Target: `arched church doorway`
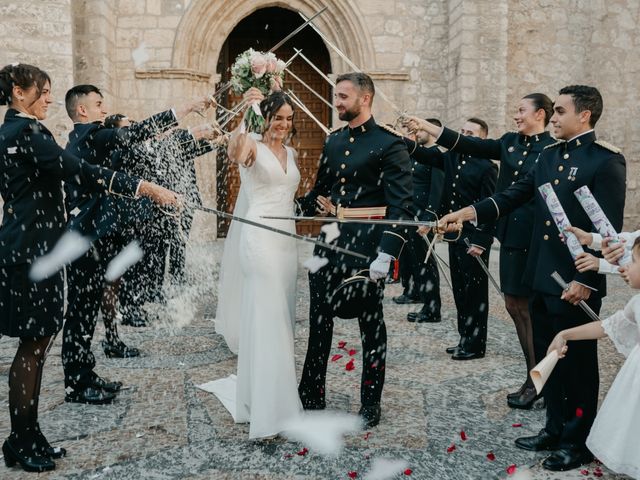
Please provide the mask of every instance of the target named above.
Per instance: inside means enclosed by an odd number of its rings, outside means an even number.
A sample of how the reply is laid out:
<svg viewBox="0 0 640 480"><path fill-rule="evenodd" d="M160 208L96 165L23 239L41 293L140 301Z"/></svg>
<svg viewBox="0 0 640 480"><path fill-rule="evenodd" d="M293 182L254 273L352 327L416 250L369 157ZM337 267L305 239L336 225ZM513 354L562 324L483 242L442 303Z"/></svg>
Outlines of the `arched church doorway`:
<svg viewBox="0 0 640 480"><path fill-rule="evenodd" d="M234 29L224 43L218 60L217 71L221 76L221 83L230 79L230 68L238 54L250 48L266 52L304 22L296 12L277 7L259 9L243 19ZM295 122L297 133L293 140L293 146L298 150L301 179L298 195L302 195L311 188L314 184L325 135L315 122L303 112L297 108ZM279 59L286 61L295 54L294 48L302 51L322 72L329 73L331 69L330 55L321 38L308 26L275 52ZM229 163L224 155L219 155L217 163L217 199L218 209L229 212L233 210L239 189L239 174L237 166ZM290 75L285 75L285 90L290 89L301 99L309 110L326 126L330 126L331 112L329 107ZM331 102L331 87L308 63L298 57L289 65L290 70L329 102ZM318 234L319 225L301 221L297 227L300 234ZM242 98L230 91L222 101L225 107L229 108L237 104ZM226 234L230 223L224 219L218 218L218 236L223 238Z"/></svg>

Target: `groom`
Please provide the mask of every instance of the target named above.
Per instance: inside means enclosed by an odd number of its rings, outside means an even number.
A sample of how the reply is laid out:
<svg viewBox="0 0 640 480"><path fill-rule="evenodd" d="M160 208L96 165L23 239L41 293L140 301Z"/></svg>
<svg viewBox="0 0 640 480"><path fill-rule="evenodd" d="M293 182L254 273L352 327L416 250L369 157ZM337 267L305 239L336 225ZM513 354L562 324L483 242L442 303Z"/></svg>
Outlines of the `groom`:
<svg viewBox="0 0 640 480"><path fill-rule="evenodd" d="M349 123L328 136L325 143L315 187L297 202L303 215L314 215L321 204L319 197L328 197L337 208L338 215L347 218L378 216L394 219L412 219L412 181L409 155L401 135L375 123L371 111L375 90L372 79L364 73L347 73L337 77L334 103L340 119ZM348 222L340 224L340 235L335 242L339 246L366 255L367 259L359 259L317 247L313 254L328 258L329 263L319 271L309 274L310 294L310 323L308 348L299 389L300 398L305 409L325 409L326 369L332 341L334 306L331 302L332 295L340 283L360 270L368 268L372 279L379 280L386 277L392 261L398 258L407 237L406 230ZM361 381L361 414L368 428L379 424L381 411L380 402L385 376L386 335L382 306L383 291L381 287L373 300L363 303L358 318L362 343L363 361Z"/></svg>

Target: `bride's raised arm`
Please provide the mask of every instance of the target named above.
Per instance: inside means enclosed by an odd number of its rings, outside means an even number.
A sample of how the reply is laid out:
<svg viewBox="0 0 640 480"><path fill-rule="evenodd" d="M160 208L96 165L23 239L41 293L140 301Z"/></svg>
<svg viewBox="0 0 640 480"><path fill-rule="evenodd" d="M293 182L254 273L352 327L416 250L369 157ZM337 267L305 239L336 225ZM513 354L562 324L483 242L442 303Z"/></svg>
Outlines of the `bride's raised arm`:
<svg viewBox="0 0 640 480"><path fill-rule="evenodd" d="M256 141L247 133L243 131L243 122L241 122L232 132L227 149L228 156L231 161L239 164L245 167L249 167L254 165L257 151ZM252 104L259 104L264 99L264 95L256 88L251 88L244 94L244 98L247 103L247 108L252 108Z"/></svg>

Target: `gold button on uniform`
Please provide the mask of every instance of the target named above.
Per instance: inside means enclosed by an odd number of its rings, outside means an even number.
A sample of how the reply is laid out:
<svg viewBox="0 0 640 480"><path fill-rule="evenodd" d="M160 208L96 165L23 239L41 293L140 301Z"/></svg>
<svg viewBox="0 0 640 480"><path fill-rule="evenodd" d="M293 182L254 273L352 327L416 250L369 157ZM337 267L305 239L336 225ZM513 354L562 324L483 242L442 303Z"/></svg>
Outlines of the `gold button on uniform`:
<svg viewBox="0 0 640 480"><path fill-rule="evenodd" d="M341 183L346 183L346 177L345 179L344 177L340 179Z"/></svg>
<svg viewBox="0 0 640 480"><path fill-rule="evenodd" d="M527 156L528 152L526 151L524 151L523 154L523 156Z"/></svg>
<svg viewBox="0 0 640 480"><path fill-rule="evenodd" d="M545 223L546 226L550 226L551 225L551 221L547 220Z"/></svg>
<svg viewBox="0 0 640 480"><path fill-rule="evenodd" d="M568 159L569 158L569 154L567 153L566 152L563 156L564 159Z"/></svg>
<svg viewBox="0 0 640 480"><path fill-rule="evenodd" d="M516 170L515 172L514 170L514 176L517 176L519 173L520 172Z"/></svg>
<svg viewBox="0 0 640 480"><path fill-rule="evenodd" d="M14 210L10 207L7 209L7 213L12 214L13 214Z"/></svg>
<svg viewBox="0 0 640 480"><path fill-rule="evenodd" d="M466 163L466 161L463 160L462 163L464 166Z"/></svg>
<svg viewBox="0 0 640 480"><path fill-rule="evenodd" d="M557 179L555 179L554 182L555 185L557 185L561 182Z"/></svg>
<svg viewBox="0 0 640 480"><path fill-rule="evenodd" d="M522 165L523 163L523 162L521 159L518 163L518 165Z"/></svg>
<svg viewBox="0 0 640 480"><path fill-rule="evenodd" d="M350 151L346 150L348 151L345 151L345 156L349 156L350 155Z"/></svg>
<svg viewBox="0 0 640 480"><path fill-rule="evenodd" d="M346 164L342 163L344 164L341 164L341 169L345 169L346 168Z"/></svg>
<svg viewBox="0 0 640 480"><path fill-rule="evenodd" d="M564 170L564 166L560 165L558 168L558 171L561 172Z"/></svg>
<svg viewBox="0 0 640 480"><path fill-rule="evenodd" d="M355 139L352 137L349 138L350 143L353 143Z"/></svg>
<svg viewBox="0 0 640 480"><path fill-rule="evenodd" d="M515 147L511 146L508 148L508 152L510 152L510 153L515 151Z"/></svg>
<svg viewBox="0 0 640 480"><path fill-rule="evenodd" d="M99 185L103 185L104 184L104 180L102 179L98 179L97 182Z"/></svg>
<svg viewBox="0 0 640 480"><path fill-rule="evenodd" d="M545 234L543 237L544 240L549 240L549 236Z"/></svg>

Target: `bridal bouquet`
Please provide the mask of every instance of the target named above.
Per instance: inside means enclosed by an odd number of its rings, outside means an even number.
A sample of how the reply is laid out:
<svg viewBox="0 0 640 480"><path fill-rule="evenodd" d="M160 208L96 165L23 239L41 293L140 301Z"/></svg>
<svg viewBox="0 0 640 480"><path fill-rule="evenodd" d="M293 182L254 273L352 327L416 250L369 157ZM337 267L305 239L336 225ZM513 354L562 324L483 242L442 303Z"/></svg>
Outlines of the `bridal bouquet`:
<svg viewBox="0 0 640 480"><path fill-rule="evenodd" d="M243 94L252 87L258 88L264 95L268 95L272 88L277 84L281 85L284 78L284 70L286 66L285 62L279 59L271 52L263 53L252 49L248 49L237 57L231 68L231 86L234 91L239 94ZM264 121L258 105L252 105L252 107L247 113L245 117L248 131L260 132Z"/></svg>

